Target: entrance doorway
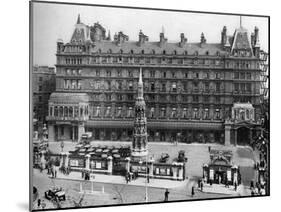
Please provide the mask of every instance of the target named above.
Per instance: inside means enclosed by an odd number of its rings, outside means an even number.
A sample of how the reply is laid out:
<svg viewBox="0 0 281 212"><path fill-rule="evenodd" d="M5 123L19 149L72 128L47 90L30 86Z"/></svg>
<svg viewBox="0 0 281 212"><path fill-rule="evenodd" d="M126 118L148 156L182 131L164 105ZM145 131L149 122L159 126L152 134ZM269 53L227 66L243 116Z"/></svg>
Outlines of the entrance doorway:
<svg viewBox="0 0 281 212"><path fill-rule="evenodd" d="M214 179L215 183L220 184L225 184L226 182L226 172L221 170L219 170L215 172Z"/></svg>
<svg viewBox="0 0 281 212"><path fill-rule="evenodd" d="M250 129L245 127L240 127L239 129L238 127L237 134L237 144L240 145L248 145L250 142Z"/></svg>

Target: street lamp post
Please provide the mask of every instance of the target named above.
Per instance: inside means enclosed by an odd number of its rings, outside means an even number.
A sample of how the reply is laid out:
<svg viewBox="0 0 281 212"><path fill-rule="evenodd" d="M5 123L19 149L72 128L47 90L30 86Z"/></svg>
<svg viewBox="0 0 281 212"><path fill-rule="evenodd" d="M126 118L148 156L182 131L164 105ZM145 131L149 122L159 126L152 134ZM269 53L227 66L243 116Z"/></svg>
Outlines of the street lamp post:
<svg viewBox="0 0 281 212"><path fill-rule="evenodd" d="M64 141L62 140L60 144L61 150L62 153L63 151L64 145Z"/></svg>

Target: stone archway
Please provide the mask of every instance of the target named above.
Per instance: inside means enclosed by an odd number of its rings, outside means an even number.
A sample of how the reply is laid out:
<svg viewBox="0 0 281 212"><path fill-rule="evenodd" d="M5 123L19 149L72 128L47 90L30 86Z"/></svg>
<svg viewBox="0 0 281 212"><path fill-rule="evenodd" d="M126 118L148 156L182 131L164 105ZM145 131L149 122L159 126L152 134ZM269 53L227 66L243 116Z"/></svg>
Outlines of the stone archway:
<svg viewBox="0 0 281 212"><path fill-rule="evenodd" d="M243 126L243 127L238 128L237 131L237 144L240 145L246 145L250 144L250 129L246 127Z"/></svg>

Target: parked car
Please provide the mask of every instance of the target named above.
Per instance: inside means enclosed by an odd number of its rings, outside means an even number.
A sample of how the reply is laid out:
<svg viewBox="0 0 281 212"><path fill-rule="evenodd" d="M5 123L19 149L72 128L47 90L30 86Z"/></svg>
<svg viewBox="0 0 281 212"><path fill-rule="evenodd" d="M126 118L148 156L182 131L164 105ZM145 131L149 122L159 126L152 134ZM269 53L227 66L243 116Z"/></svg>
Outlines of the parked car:
<svg viewBox="0 0 281 212"><path fill-rule="evenodd" d="M178 162L187 162L187 157L185 157L185 151L184 150L180 150L178 153Z"/></svg>
<svg viewBox="0 0 281 212"><path fill-rule="evenodd" d="M51 188L53 189L49 189L48 191L45 191L45 198L49 200L61 201L65 201L66 199L65 195L65 191L62 190L62 188Z"/></svg>
<svg viewBox="0 0 281 212"><path fill-rule="evenodd" d="M160 162L164 162L163 163L167 162L167 161L169 158L169 154L165 153L162 153L160 157Z"/></svg>

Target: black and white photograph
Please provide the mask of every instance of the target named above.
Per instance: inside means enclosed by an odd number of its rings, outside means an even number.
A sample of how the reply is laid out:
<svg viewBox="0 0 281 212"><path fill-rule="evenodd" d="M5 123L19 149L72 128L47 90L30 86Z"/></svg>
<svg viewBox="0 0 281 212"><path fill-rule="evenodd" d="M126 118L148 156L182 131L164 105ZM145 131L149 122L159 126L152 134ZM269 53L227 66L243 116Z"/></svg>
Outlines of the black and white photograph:
<svg viewBox="0 0 281 212"><path fill-rule="evenodd" d="M30 127L30 210L35 211L55 209L69 209L173 202L238 198L246 197L252 198L270 195L270 167L269 46L269 16L254 14L221 13L198 11L151 8L31 1L30 6Z"/></svg>

